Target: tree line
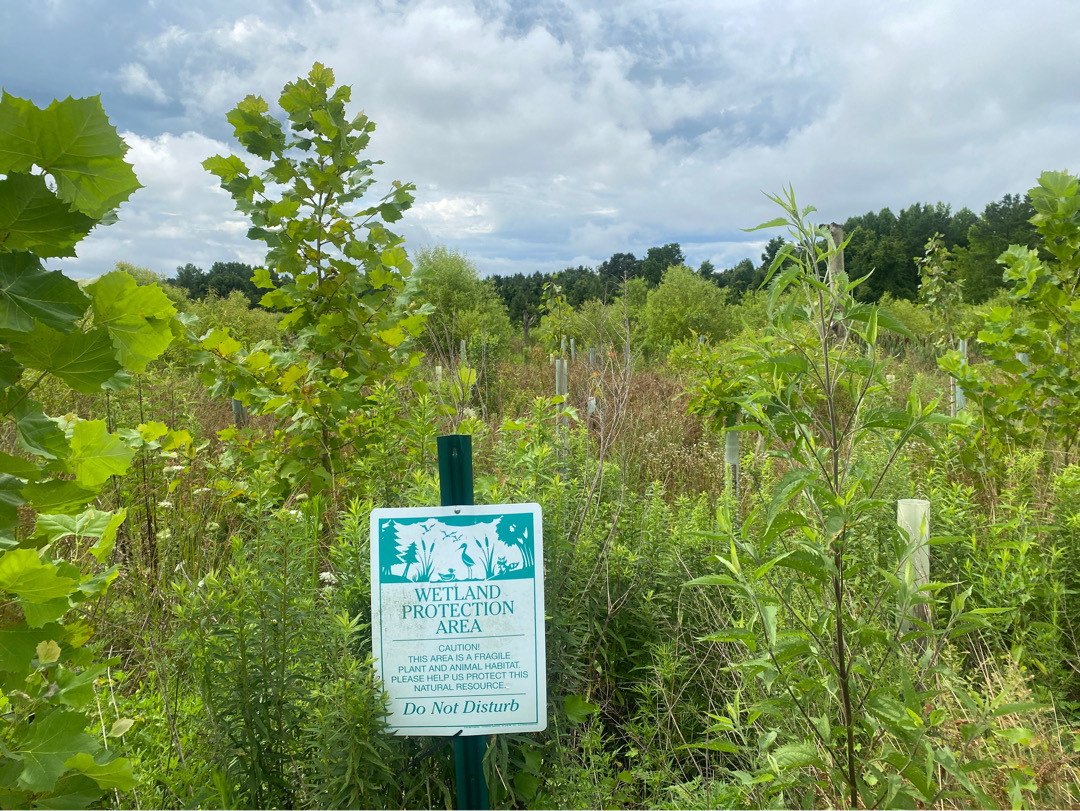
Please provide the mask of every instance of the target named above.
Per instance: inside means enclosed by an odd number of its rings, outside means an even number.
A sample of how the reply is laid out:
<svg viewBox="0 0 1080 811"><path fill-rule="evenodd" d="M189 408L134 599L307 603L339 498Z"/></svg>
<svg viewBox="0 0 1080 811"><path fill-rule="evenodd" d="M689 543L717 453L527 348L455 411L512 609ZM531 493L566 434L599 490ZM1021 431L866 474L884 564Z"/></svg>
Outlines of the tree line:
<svg viewBox="0 0 1080 811"><path fill-rule="evenodd" d="M1006 194L1001 200L989 203L980 216L965 207L953 212L949 203L916 203L895 214L888 208L848 218L842 225L850 241L845 252L846 271L853 279L871 274L860 290L861 299L874 303L887 293L894 299L914 300L919 292L919 273L915 258L922 256L927 241L937 233L954 257L963 301L981 304L1002 287L1002 272L996 258L1012 243L1036 248L1041 240L1030 220L1035 213L1028 195ZM519 324L527 314L534 324L541 313L544 284L552 281L559 286L567 304L576 309L589 300L611 300L628 280L641 279L649 289L657 287L668 268L687 264L679 242L649 248L642 259L631 252L618 252L595 268L581 265L553 273L535 272L490 277L490 283L504 303L511 321ZM203 299L210 293L223 298L238 290L256 307L264 292L252 282L254 267L240 262L215 262L207 272L188 262L167 282L186 291L192 299ZM729 293L729 301L739 301L746 292L760 286L772 261L784 243L784 237L771 238L757 261L747 257L729 268L718 270L706 259L693 272Z"/></svg>

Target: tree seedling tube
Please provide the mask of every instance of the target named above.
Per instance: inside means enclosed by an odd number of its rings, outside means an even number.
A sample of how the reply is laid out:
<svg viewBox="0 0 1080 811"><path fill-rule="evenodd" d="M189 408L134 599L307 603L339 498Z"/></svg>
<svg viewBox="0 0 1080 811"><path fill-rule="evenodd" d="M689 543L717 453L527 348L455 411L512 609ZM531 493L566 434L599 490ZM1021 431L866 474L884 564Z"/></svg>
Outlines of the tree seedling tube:
<svg viewBox="0 0 1080 811"><path fill-rule="evenodd" d="M914 585L916 589L930 582L929 520L930 502L923 499L902 499L897 501L897 523L900 529L914 546L910 554L904 561L900 575L906 577L907 564L910 559L913 572ZM920 619L928 623L930 619L928 605L918 605L915 612Z"/></svg>

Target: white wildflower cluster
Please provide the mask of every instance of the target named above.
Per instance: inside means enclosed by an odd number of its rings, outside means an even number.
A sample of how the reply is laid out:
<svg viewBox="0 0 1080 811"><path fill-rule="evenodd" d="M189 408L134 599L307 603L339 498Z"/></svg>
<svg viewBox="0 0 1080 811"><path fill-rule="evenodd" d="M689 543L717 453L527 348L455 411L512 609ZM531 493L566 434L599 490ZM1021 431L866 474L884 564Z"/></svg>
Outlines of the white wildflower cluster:
<svg viewBox="0 0 1080 811"><path fill-rule="evenodd" d="M320 590L321 593L324 597L329 598L338 582L337 576L332 571L325 571L320 573L319 578L323 585Z"/></svg>

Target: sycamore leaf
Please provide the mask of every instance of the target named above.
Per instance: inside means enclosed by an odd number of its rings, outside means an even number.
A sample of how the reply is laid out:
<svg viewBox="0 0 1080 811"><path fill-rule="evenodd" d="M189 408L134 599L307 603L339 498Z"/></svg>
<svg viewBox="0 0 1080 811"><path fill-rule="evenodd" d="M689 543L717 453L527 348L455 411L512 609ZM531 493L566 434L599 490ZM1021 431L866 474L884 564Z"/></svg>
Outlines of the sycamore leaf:
<svg viewBox="0 0 1080 811"><path fill-rule="evenodd" d="M18 507L26 502L20 492L25 484L24 480L5 473L0 475L0 530L7 530L19 524Z"/></svg>
<svg viewBox="0 0 1080 811"><path fill-rule="evenodd" d="M165 293L156 285L139 286L127 272L113 271L103 276L87 288L92 298L95 323L107 329L118 352L121 363L128 369L135 372L142 372L149 361L156 359L174 340L170 322L177 312Z"/></svg>
<svg viewBox="0 0 1080 811"><path fill-rule="evenodd" d="M39 557L37 550L20 548L0 552L0 588L18 596L26 601L44 603L60 597L66 597L72 590L76 583L74 579L58 575L56 567L49 563L43 563Z"/></svg>
<svg viewBox="0 0 1080 811"><path fill-rule="evenodd" d="M114 513L91 508L80 514L74 516L61 514L39 514L36 521L35 536L44 536L49 544L66 537L73 536L77 544L85 537L99 538L105 534L115 517Z"/></svg>
<svg viewBox="0 0 1080 811"><path fill-rule="evenodd" d="M65 434L54 421L43 413L39 404L25 396L21 388L8 390L5 400L0 402L0 409L9 410L15 421L17 443L22 449L34 455L48 459L65 459L69 452L69 444ZM12 408L7 405L7 400L16 400L20 401Z"/></svg>
<svg viewBox="0 0 1080 811"><path fill-rule="evenodd" d="M54 599L42 602L33 602L22 598L17 601L23 611L27 625L32 628L40 628L50 623L57 622L68 612L72 604L68 597L58 597Z"/></svg>
<svg viewBox="0 0 1080 811"><path fill-rule="evenodd" d="M62 332L69 332L74 324L86 311L89 301L76 282L59 271L46 272L35 255L24 252L0 253L0 323L6 331L27 332L33 329L35 320Z"/></svg>
<svg viewBox="0 0 1080 811"><path fill-rule="evenodd" d="M137 428L141 437L144 442L154 442L169 433L169 429L164 423L157 421L151 421L138 425Z"/></svg>
<svg viewBox="0 0 1080 811"><path fill-rule="evenodd" d="M74 467L77 481L84 487L95 488L103 484L113 475L121 475L127 472L134 451L115 435L108 433L105 420L84 420L77 423L74 427L71 440L71 461Z"/></svg>
<svg viewBox="0 0 1080 811"><path fill-rule="evenodd" d="M0 631L0 670L8 680L23 681L31 672L33 659L37 654L37 645L53 637L62 634L64 629L59 626L30 630L24 622L9 625Z"/></svg>
<svg viewBox="0 0 1080 811"><path fill-rule="evenodd" d="M18 779L18 784L27 791L42 792L51 791L57 780L66 771L66 762L74 756L98 748L95 739L83 731L87 724L87 718L83 713L74 711L54 711L31 725L31 733L24 748L18 751L23 767Z"/></svg>
<svg viewBox="0 0 1080 811"><path fill-rule="evenodd" d="M127 791L133 788L136 782L132 770L131 762L126 758L118 758L103 764L98 764L89 753L82 752L66 760L64 766L73 769L93 779L101 789L116 789Z"/></svg>
<svg viewBox="0 0 1080 811"><path fill-rule="evenodd" d="M34 462L4 452L0 452L0 470L4 471L6 474L24 479L35 479L41 472L40 466Z"/></svg>
<svg viewBox="0 0 1080 811"><path fill-rule="evenodd" d="M16 360L11 352L3 347L0 351L0 389L6 389L14 386L19 379L23 370L23 366ZM4 256L0 253L0 257Z"/></svg>
<svg viewBox="0 0 1080 811"><path fill-rule="evenodd" d="M40 257L66 257L75 255L74 247L97 224L97 220L77 211L73 211L49 189L43 176L15 173L0 181L0 243L11 250L32 251Z"/></svg>
<svg viewBox="0 0 1080 811"><path fill-rule="evenodd" d="M227 330L215 328L201 340L200 345L203 349L215 352L223 357L227 357L242 349L242 344L228 334Z"/></svg>
<svg viewBox="0 0 1080 811"><path fill-rule="evenodd" d="M56 179L58 196L76 210L98 220L114 209L140 187L131 165L123 160L127 147L110 123L97 96L81 99L56 100L43 110L31 103L5 93L0 100L0 172L27 172L33 165L42 168Z"/></svg>
<svg viewBox="0 0 1080 811"><path fill-rule="evenodd" d="M39 662L41 665L51 664L58 661L60 656L61 651L60 646L52 639L40 642L36 647L36 651Z"/></svg>
<svg viewBox="0 0 1080 811"><path fill-rule="evenodd" d="M83 809L88 808L103 796L103 791L96 782L82 774L75 772L67 774L59 779L51 793L35 798L35 806L42 809Z"/></svg>
<svg viewBox="0 0 1080 811"><path fill-rule="evenodd" d="M111 554L115 543L118 530L126 518L126 508L121 508L111 516L108 524L101 533L98 540L90 550L99 563L105 562Z"/></svg>
<svg viewBox="0 0 1080 811"><path fill-rule="evenodd" d="M193 441L191 434L186 430L176 430L168 432L162 444L162 450L167 451L171 451L186 445L190 446Z"/></svg>
<svg viewBox="0 0 1080 811"><path fill-rule="evenodd" d="M92 394L101 391L103 385L121 370L108 334L104 329L96 328L86 333L76 331L66 335L39 322L21 343L11 343L11 348L17 360L28 367L48 371L77 391L86 394Z"/></svg>
<svg viewBox="0 0 1080 811"><path fill-rule="evenodd" d="M54 479L45 481L29 483L20 491L37 513L73 514L83 510L87 504L97 496L97 489L90 489L80 486L79 482L61 479Z"/></svg>

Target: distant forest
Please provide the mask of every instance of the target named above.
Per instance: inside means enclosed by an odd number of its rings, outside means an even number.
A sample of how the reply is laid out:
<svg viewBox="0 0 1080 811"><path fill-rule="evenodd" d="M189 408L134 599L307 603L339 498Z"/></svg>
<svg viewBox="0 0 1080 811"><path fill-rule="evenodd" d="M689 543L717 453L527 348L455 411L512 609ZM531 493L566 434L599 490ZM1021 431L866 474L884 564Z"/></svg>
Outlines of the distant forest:
<svg viewBox="0 0 1080 811"><path fill-rule="evenodd" d="M965 207L953 213L949 204L914 204L895 214L888 208L847 219L842 226L850 240L844 256L847 273L853 279L872 273L867 283L859 288L862 299L875 302L888 292L893 298L916 299L920 281L916 263L930 237L941 233L946 248L954 254L964 301L980 304L1002 286L1002 272L996 258L1012 243L1036 247L1041 239L1029 221L1035 212L1028 196L1007 194L999 201L988 204L980 216ZM586 266L570 267L554 273L517 274L490 277L490 283L503 299L512 322L520 322L525 313L538 314L544 282L552 280L560 286L568 304L576 308L587 300L611 298L626 279L642 278L649 287L656 286L669 266L685 264L685 258L678 242L650 248L640 260L632 253L616 253L594 269ZM199 300L212 293L223 297L240 290L255 307L264 293L252 283L253 267L239 262L215 262L208 272L191 264L180 267L168 283L186 290L189 296ZM768 268L784 240L778 237L770 240L757 262L747 257L732 267L718 270L707 260L695 272L730 292L733 301L761 284Z"/></svg>

